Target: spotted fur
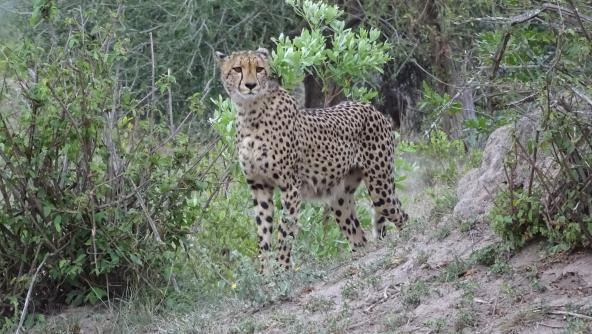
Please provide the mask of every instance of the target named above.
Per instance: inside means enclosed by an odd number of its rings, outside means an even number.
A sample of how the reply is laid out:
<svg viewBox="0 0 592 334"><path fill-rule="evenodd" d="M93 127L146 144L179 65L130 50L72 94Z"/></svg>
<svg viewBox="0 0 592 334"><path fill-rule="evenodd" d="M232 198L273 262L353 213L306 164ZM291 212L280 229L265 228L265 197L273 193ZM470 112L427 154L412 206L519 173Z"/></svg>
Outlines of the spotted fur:
<svg viewBox="0 0 592 334"><path fill-rule="evenodd" d="M289 237L294 237L297 232L298 213L302 200L313 199L322 199L328 202L338 225L352 248L364 245L367 240L355 214L354 192L363 180L373 202L375 235L379 238L385 237L387 219L400 227L408 218L395 194L393 159L394 149L391 125L387 118L370 105L352 102L340 104L332 108L299 110L295 99L269 76L268 50L260 50L236 52L229 56L217 53L222 82L237 110L236 125L237 129L236 142L240 164L252 191L260 252L265 264L271 245L271 237L273 230L273 191L278 187L281 193L282 215L278 232L279 245L278 260L285 267L291 266Z"/></svg>

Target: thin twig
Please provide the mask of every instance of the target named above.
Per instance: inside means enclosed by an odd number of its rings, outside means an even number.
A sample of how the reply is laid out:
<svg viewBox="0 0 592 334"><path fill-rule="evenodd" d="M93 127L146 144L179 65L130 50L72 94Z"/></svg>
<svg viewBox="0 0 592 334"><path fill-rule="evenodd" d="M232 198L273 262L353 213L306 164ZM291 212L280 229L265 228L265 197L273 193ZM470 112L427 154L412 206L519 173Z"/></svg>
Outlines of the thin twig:
<svg viewBox="0 0 592 334"><path fill-rule="evenodd" d="M140 192L137 187L133 181L133 180L129 179L129 181L133 187L137 198L141 206L146 218L147 219L150 226L154 235L154 237L157 242L157 243L162 244L163 242L160 236L160 234L158 230L154 221L150 215L149 211L146 206L145 202Z"/></svg>
<svg viewBox="0 0 592 334"><path fill-rule="evenodd" d="M572 9L578 23L583 32L583 33L590 43L592 43L592 37L588 31L586 29L582 21L582 19L577 8L573 2L573 0L569 0L567 1Z"/></svg>
<svg viewBox="0 0 592 334"><path fill-rule="evenodd" d="M505 31L502 40L497 49L493 60L494 64L490 78L492 80L496 78L499 68L501 61L502 60L506 50L507 44L511 36L510 31Z"/></svg>
<svg viewBox="0 0 592 334"><path fill-rule="evenodd" d="M202 212L204 212L208 209L211 202L215 197L221 189L225 181L231 176L232 170L232 166L228 167L223 176L220 180L222 181L218 183L218 185L210 195L203 206L202 207ZM203 220L203 216L201 216L197 222L194 225L192 232L196 232L199 227L200 227Z"/></svg>
<svg viewBox="0 0 592 334"><path fill-rule="evenodd" d="M575 87L571 87L571 90L582 99L588 103L588 104L592 106L592 98L586 95L582 92L576 88Z"/></svg>
<svg viewBox="0 0 592 334"><path fill-rule="evenodd" d="M172 91L169 83L168 88L168 110L170 126L171 137L174 137L176 132L175 129L173 113L172 96ZM170 78L171 74L171 70L169 67L167 70L167 74Z"/></svg>
<svg viewBox="0 0 592 334"><path fill-rule="evenodd" d="M368 319L360 322L358 322L347 327L347 330L350 331L354 329L359 327L364 326L385 314L392 311L389 309L387 309L375 314L374 317Z"/></svg>
<svg viewBox="0 0 592 334"><path fill-rule="evenodd" d="M521 153L521 157L525 159L527 163L534 167L536 172L540 179L541 184L549 194L552 190L548 187L550 183L549 176L541 170L541 168L537 166L536 161L531 160L531 155L521 142L518 140L516 140L516 147L520 149Z"/></svg>
<svg viewBox="0 0 592 334"><path fill-rule="evenodd" d="M49 254L46 254L40 265L37 267L30 284L27 293L24 305L21 314L18 326L15 333L17 334L21 333L21 330L25 320L26 319L27 311L31 298L32 291L37 277L39 273L39 272L44 265L47 259Z"/></svg>
<svg viewBox="0 0 592 334"><path fill-rule="evenodd" d="M155 60L154 47L153 36L152 32L149 33L150 41L151 62L151 89L150 98L152 105L154 102L155 98L155 94L154 94L156 90L155 85L155 75L156 67Z"/></svg>
<svg viewBox="0 0 592 334"><path fill-rule="evenodd" d="M414 64L416 66L422 71L433 79L442 84L446 86L452 87L456 89L460 89L462 87L459 87L453 84L445 82L427 70L419 64L416 60L412 59L409 61Z"/></svg>
<svg viewBox="0 0 592 334"><path fill-rule="evenodd" d="M515 101L506 104L506 107L514 107L524 103L530 102L534 101L537 96L540 93L536 92L525 97Z"/></svg>
<svg viewBox="0 0 592 334"><path fill-rule="evenodd" d="M590 321L592 321L592 316L590 316L573 312L567 311L556 310L554 311L550 311L547 313L557 315L563 315L570 316L575 318L584 319Z"/></svg>
<svg viewBox="0 0 592 334"><path fill-rule="evenodd" d="M553 325L544 323L536 323L539 325L544 327L553 328L564 328L564 326L557 325Z"/></svg>
<svg viewBox="0 0 592 334"><path fill-rule="evenodd" d="M537 18L542 12L547 11L555 11L559 13L564 13L570 16L578 18L583 21L592 22L592 17L581 15L575 11L570 10L566 8L554 4L548 3L544 3L540 8L532 9L525 12L521 14L510 17L495 17L473 18L467 21L458 22L460 24L464 24L470 22L478 22L497 23L514 25L524 23L533 19Z"/></svg>

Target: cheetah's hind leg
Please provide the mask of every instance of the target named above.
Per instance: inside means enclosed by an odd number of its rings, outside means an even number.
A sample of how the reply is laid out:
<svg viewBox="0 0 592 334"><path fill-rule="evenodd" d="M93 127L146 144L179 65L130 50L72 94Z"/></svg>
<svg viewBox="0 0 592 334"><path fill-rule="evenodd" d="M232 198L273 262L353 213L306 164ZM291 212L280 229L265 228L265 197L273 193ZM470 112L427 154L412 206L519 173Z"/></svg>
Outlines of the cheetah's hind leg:
<svg viewBox="0 0 592 334"><path fill-rule="evenodd" d="M360 247L365 245L367 240L359 221L355 214L355 205L354 194L362 179L362 174L360 169L353 169L344 179L344 185L343 192L334 194L330 204L332 212L341 231L348 241L351 248Z"/></svg>
<svg viewBox="0 0 592 334"><path fill-rule="evenodd" d="M388 166L382 174L378 168L364 173L365 182L372 200L374 211L374 229L373 234L376 239L381 239L386 236L386 221L388 220L395 224L400 229L408 219L408 215L402 210L401 203L395 194L395 188L394 177L392 171L392 166ZM387 179L381 179L379 175L388 175Z"/></svg>

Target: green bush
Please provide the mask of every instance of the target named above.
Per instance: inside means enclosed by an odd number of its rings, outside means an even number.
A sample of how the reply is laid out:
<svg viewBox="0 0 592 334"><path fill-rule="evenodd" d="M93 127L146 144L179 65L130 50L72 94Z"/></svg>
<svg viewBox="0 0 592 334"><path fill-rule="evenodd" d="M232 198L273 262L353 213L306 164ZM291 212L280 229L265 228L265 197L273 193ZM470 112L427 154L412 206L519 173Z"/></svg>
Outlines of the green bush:
<svg viewBox="0 0 592 334"><path fill-rule="evenodd" d="M369 88L364 84L373 83L373 76L378 73L382 73L382 67L389 59L388 51L392 46L386 42L381 41L381 31L374 28L367 29L362 27L355 31L350 28L345 28L344 12L336 6L309 0L302 1L288 0L294 11L308 23L309 27L302 30L300 35L290 38L282 34L275 40L276 46L272 53L271 65L274 71L282 80L282 86L289 88L302 81L306 73L310 73L322 83L322 89L325 96L325 105L329 105L337 96L341 94L356 100L368 101L377 95L376 91Z"/></svg>
<svg viewBox="0 0 592 334"><path fill-rule="evenodd" d="M592 192L588 176L592 174L592 144L588 138L592 128L588 117L590 89L579 77L589 75L592 68L589 59L592 50L589 43L583 43L585 36L570 29L564 34L542 25L518 25L508 32L513 34L508 43L502 63L510 69L499 79L520 87L526 83L531 89L533 102L520 102L529 105L527 109L540 111L525 117L538 119L536 134L525 140L518 140L523 134L517 133L512 142L512 149L507 158L505 166L507 188L500 192L490 216L493 228L507 241L510 248L519 248L534 237L540 237L550 242L555 250L565 250L581 245L592 244L592 222L590 196ZM480 47L483 53L490 52L503 36L500 31L483 33ZM522 177L520 182L514 181L518 170L525 167L528 171L526 179ZM506 118L520 118L524 116L516 110L507 110ZM533 63L540 63L540 66L526 66ZM549 57L549 50L553 50L553 57Z"/></svg>
<svg viewBox="0 0 592 334"><path fill-rule="evenodd" d="M555 250L564 250L592 243L592 216L590 176L592 172L592 144L589 139L592 128L590 121L590 75L592 71L592 45L586 32L579 23L566 20L559 11L550 11L534 20L515 23L480 33L477 51L481 63L491 65L492 71L484 72L494 80L490 92L503 88L503 94L493 94L488 104L491 113L487 116L491 124L506 123L523 118L537 121L535 133L529 138L522 138L527 134L516 132L505 165L507 187L500 192L490 216L493 228L507 241L510 248L517 248L536 237L548 240ZM562 29L555 29L550 26L558 22L563 25Z"/></svg>
<svg viewBox="0 0 592 334"><path fill-rule="evenodd" d="M540 123L541 129L528 143L527 148L515 138L512 151L507 158L505 167L508 187L498 194L494 207L490 214L491 224L495 231L507 241L510 248L521 248L526 242L536 237L541 237L553 244L556 250L567 250L576 246L592 244L592 205L590 201L592 188L589 181L592 174L592 143L588 138L592 128L586 119L576 113L567 113L563 110L574 108L565 102L562 109L549 108L542 116ZM520 161L529 168L529 177L520 185L515 184L514 177ZM553 175L547 175L542 169L544 165L540 161L549 160Z"/></svg>
<svg viewBox="0 0 592 334"><path fill-rule="evenodd" d="M493 229L497 233L514 248L522 247L527 241L531 240L534 236L543 234L546 229L542 216L540 199L534 196L530 196L522 190L512 192L508 191L502 191L496 198L495 205L490 215Z"/></svg>
<svg viewBox="0 0 592 334"><path fill-rule="evenodd" d="M0 317L0 331L11 329L22 308L29 285L34 289L31 307L37 312L46 310L56 303L91 304L123 294L136 283L153 284L169 279L179 249L202 210L203 185L199 183L201 161L187 135L180 131L175 134L168 127L158 126L150 116L154 111L152 106L140 103L117 79L118 67L126 58L125 41L114 38L108 27L83 26L77 19L87 20L87 13L75 11L70 17L66 11L60 23L41 23L53 28L69 30L69 35L41 44L25 37L21 43L0 49L0 67L5 69L7 85L0 87L0 241Z"/></svg>

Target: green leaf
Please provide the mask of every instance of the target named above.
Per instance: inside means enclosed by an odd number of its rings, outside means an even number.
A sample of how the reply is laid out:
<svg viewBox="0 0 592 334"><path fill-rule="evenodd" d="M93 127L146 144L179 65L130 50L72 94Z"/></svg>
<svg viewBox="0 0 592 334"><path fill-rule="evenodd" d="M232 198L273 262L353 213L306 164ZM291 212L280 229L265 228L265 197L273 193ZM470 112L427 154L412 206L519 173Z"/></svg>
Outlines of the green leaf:
<svg viewBox="0 0 592 334"><path fill-rule="evenodd" d="M53 220L53 224L55 228L58 233L61 233L62 229L62 216L58 214L58 215L55 216Z"/></svg>

